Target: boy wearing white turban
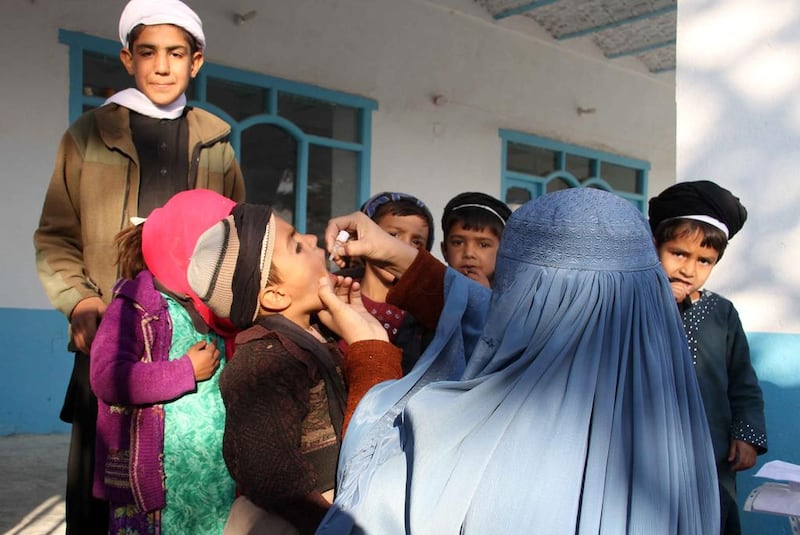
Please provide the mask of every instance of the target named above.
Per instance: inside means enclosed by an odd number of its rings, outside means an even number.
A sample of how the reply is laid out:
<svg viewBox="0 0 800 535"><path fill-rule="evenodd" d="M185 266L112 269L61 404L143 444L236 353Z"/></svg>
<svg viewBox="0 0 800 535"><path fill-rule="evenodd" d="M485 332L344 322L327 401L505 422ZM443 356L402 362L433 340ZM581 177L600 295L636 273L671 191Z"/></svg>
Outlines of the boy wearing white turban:
<svg viewBox="0 0 800 535"><path fill-rule="evenodd" d="M179 191L201 188L213 190L239 202L244 199L244 182L229 139L230 125L206 111L187 106L184 92L203 64L206 42L199 16L180 0L131 0L122 11L119 23L121 62L137 86L112 95L101 107L84 114L70 126L59 144L54 170L43 205L39 227L34 235L37 271L51 303L69 319L71 331L69 349L75 352L75 362L61 417L73 424L66 499L67 534L107 533L106 504L91 497L97 402L88 385L89 349L118 275L114 263L114 237L134 216L145 217Z"/></svg>

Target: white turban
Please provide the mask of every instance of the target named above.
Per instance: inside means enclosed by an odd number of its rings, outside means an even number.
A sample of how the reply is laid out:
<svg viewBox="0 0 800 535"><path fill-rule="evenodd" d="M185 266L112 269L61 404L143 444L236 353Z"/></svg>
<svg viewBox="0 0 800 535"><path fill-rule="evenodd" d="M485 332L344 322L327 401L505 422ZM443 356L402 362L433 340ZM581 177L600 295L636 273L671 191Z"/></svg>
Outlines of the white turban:
<svg viewBox="0 0 800 535"><path fill-rule="evenodd" d="M200 49L205 49L205 37L203 31L201 19L192 9L180 0L130 0L121 14L119 24L119 38L124 47L128 46L128 37L133 28L140 24L149 25L170 24L181 27L192 35L197 41Z"/></svg>

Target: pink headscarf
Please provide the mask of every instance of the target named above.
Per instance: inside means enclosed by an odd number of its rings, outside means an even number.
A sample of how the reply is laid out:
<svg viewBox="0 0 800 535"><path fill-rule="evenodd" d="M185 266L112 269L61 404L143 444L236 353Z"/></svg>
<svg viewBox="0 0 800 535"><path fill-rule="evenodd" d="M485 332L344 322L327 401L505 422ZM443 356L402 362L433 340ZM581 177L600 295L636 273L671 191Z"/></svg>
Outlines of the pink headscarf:
<svg viewBox="0 0 800 535"><path fill-rule="evenodd" d="M154 210L144 223L142 239L142 249L145 262L148 268L162 285L175 294L190 296L197 311L207 324L220 334L225 335L230 334L232 330L229 323L219 320L194 292L187 281L187 268L196 243L201 234L216 223L229 215L236 203L212 190L196 189L182 192L175 195L162 207Z"/></svg>

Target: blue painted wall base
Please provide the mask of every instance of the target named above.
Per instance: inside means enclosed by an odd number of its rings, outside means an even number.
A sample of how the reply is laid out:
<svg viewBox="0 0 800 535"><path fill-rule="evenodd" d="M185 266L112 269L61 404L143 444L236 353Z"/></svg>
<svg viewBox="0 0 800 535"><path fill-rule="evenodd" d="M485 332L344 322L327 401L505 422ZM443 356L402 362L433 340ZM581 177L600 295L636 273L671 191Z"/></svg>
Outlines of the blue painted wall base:
<svg viewBox="0 0 800 535"><path fill-rule="evenodd" d="M0 361L0 376L4 385L0 392L0 435L23 433L50 433L69 432L70 426L58 419L72 368L73 356L67 350L67 323L63 315L55 311L0 308L0 323L7 354Z"/></svg>
<svg viewBox="0 0 800 535"><path fill-rule="evenodd" d="M768 480L752 477L764 463L771 460L781 460L800 465L800 427L795 419L800 412L800 335L794 334L759 333L747 333L751 355L764 395L769 451L757 459L757 464L753 469L740 473L737 479L738 501L741 509L747 496L754 488ZM787 517L760 513L740 512L744 534L761 534L790 535L792 533Z"/></svg>

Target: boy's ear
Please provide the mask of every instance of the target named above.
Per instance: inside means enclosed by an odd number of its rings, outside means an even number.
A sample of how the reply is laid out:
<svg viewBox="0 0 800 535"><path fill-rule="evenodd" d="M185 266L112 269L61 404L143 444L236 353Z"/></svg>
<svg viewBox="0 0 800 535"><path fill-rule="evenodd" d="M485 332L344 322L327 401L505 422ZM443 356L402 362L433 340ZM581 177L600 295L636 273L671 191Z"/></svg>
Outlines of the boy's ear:
<svg viewBox="0 0 800 535"><path fill-rule="evenodd" d="M445 262L449 264L449 261L447 257L447 249L444 241L440 241L440 247L442 255L445 261Z"/></svg>
<svg viewBox="0 0 800 535"><path fill-rule="evenodd" d="M204 62L204 56L202 51L195 51L192 56L192 59L190 75L191 79L195 78L198 73Z"/></svg>
<svg viewBox="0 0 800 535"><path fill-rule="evenodd" d="M134 76L133 57L131 51L126 47L121 49L120 54L120 60L129 75Z"/></svg>
<svg viewBox="0 0 800 535"><path fill-rule="evenodd" d="M265 310L274 313L279 313L284 311L292 304L292 297L285 292L280 287L272 285L265 288L259 293L259 305Z"/></svg>

